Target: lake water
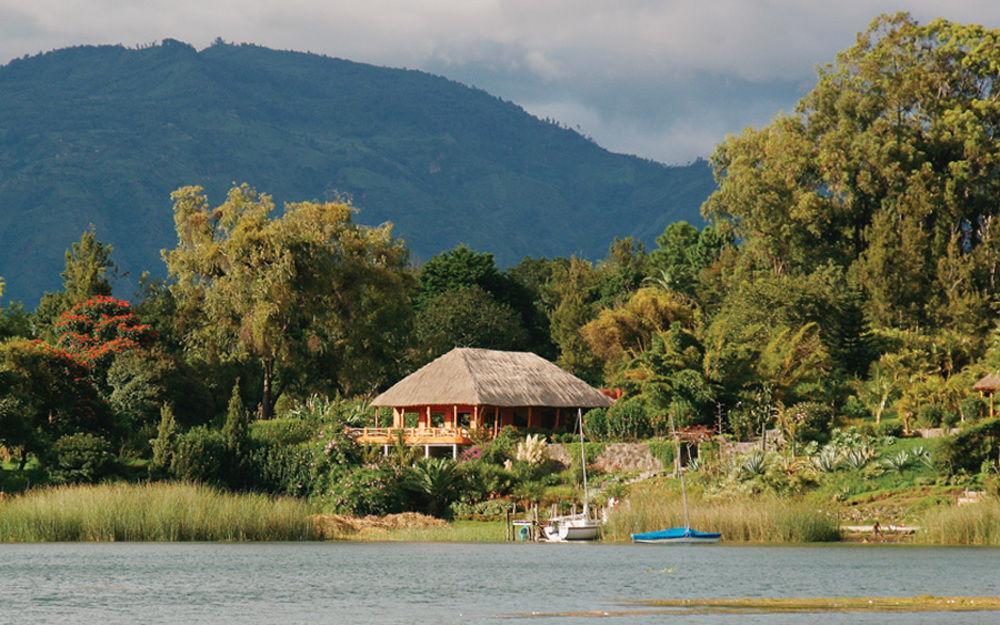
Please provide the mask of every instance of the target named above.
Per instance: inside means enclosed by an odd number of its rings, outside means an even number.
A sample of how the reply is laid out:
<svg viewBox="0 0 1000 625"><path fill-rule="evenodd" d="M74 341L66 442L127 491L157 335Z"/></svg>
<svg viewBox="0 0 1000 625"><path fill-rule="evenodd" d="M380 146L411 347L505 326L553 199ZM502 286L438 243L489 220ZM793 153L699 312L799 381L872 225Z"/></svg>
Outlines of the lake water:
<svg viewBox="0 0 1000 625"><path fill-rule="evenodd" d="M0 545L0 623L192 624L372 624L547 623L566 625L601 622L710 624L885 623L999 623L1000 613L937 614L651 615L599 619L583 617L528 617L524 613L619 609L627 600L711 597L907 596L922 594L953 595L1000 595L1000 550L893 547L781 547L673 546L287 543L259 544L76 544Z"/></svg>

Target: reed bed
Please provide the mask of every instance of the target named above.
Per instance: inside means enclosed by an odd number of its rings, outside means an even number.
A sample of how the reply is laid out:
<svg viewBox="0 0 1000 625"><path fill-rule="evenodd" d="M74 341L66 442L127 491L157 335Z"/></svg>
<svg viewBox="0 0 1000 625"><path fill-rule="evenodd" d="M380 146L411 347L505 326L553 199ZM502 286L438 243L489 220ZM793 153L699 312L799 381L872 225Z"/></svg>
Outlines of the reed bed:
<svg viewBox="0 0 1000 625"><path fill-rule="evenodd" d="M922 528L917 537L917 541L926 544L951 545L973 545L1000 546L1000 500L987 500L982 502L956 507L941 508L930 511L924 518Z"/></svg>
<svg viewBox="0 0 1000 625"><path fill-rule="evenodd" d="M829 513L804 503L775 498L733 499L722 501L706 500L696 497L689 501L690 522L693 528L703 531L721 532L724 542L766 543L800 543L837 541L841 538L837 519ZM629 541L631 534L684 525L683 505L681 500L653 489L636 491L611 514L604 535L606 540L617 542Z"/></svg>
<svg viewBox="0 0 1000 625"><path fill-rule="evenodd" d="M306 503L294 499L269 497L264 495L227 493L207 486L180 483L118 484L66 486L34 490L0 502L0 542L101 541L255 541L308 540L316 536Z"/></svg>

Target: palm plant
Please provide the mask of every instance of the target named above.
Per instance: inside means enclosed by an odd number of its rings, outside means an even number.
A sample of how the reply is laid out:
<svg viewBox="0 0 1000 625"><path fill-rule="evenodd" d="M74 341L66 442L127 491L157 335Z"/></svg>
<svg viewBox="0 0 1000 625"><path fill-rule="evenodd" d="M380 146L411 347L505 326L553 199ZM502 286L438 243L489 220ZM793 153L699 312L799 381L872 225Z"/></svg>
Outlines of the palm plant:
<svg viewBox="0 0 1000 625"><path fill-rule="evenodd" d="M420 495L425 501L427 513L438 517L443 516L449 505L458 497L460 478L454 462L441 458L425 458L418 462L411 471L407 481L409 489Z"/></svg>

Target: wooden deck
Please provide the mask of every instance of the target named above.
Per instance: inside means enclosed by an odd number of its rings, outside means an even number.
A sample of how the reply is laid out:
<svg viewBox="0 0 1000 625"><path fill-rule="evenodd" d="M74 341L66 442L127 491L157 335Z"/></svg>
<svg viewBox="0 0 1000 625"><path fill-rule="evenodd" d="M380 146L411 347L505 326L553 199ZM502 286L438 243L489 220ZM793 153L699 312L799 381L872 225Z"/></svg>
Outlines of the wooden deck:
<svg viewBox="0 0 1000 625"><path fill-rule="evenodd" d="M384 445L391 445L396 443L400 431L402 431L405 445L472 445L467 428L454 429L449 427L411 428L398 429L394 428L350 428L348 432L359 444Z"/></svg>

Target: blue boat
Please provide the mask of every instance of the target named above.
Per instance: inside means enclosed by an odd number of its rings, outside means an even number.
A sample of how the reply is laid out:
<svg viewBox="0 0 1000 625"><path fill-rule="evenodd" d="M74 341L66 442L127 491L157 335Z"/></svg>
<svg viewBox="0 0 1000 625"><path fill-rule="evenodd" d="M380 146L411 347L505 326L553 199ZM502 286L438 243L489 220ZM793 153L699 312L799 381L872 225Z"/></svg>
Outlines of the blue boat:
<svg viewBox="0 0 1000 625"><path fill-rule="evenodd" d="M689 528L681 527L675 527L663 530L633 534L631 536L633 542L642 543L671 544L685 544L714 543L719 541L721 537L721 533L713 532L703 532Z"/></svg>
<svg viewBox="0 0 1000 625"><path fill-rule="evenodd" d="M684 470L680 462L681 454L680 445L674 425L673 411L669 415L670 426L675 445L675 463L674 467L675 475L679 476L680 482L685 526L671 528L650 532L631 534L632 542L641 543L668 544L684 544L717 543L721 538L721 533L713 532L703 532L691 529L687 501Z"/></svg>

